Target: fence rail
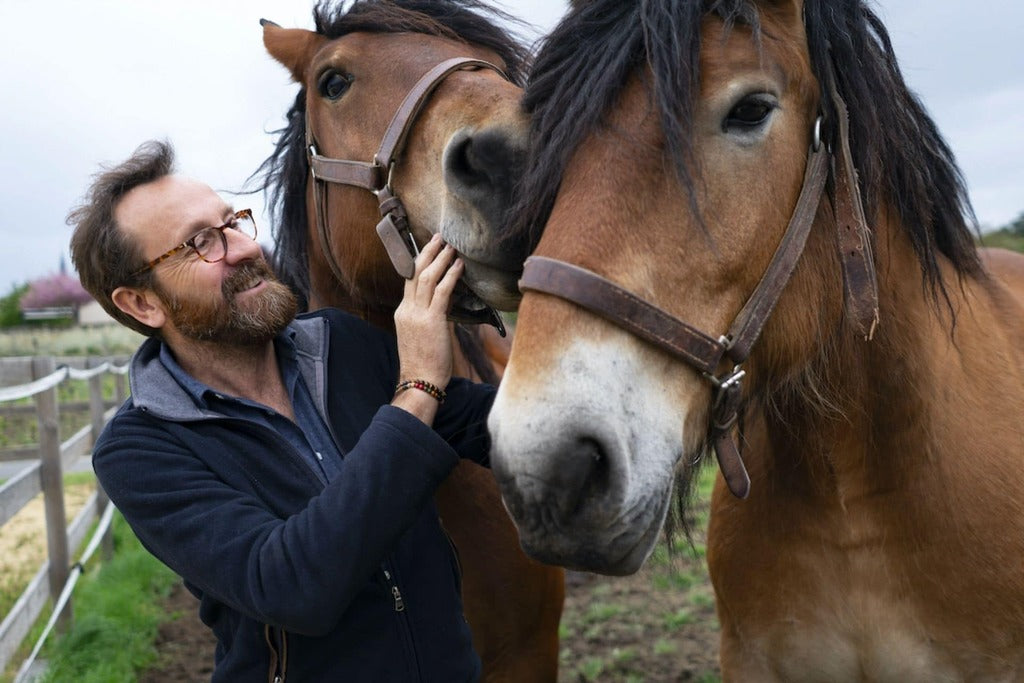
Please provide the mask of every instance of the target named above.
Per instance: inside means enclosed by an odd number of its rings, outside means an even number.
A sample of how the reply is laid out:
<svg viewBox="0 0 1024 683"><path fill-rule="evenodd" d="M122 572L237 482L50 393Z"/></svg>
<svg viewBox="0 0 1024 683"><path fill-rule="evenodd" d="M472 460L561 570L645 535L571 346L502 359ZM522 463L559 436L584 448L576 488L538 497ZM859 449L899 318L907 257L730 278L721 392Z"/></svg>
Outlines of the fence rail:
<svg viewBox="0 0 1024 683"><path fill-rule="evenodd" d="M39 438L36 446L21 446L0 451L0 461L28 459L27 464L0 486L0 528L39 494L43 493L47 542L47 557L0 625L0 672L6 667L50 598L59 609L58 626L66 626L72 616L70 599L61 607L58 601L72 577L71 555L82 543L91 523L103 514L110 502L99 486L69 525L66 521L63 473L79 459L89 453L103 427L126 396L127 357L43 357L0 358L0 415L24 414L27 406L6 404L33 398ZM67 381L88 382L89 423L61 442L57 387ZM103 375L113 374L115 379L115 401L105 402L103 396ZM103 552L108 558L112 551L112 540L108 530L103 539Z"/></svg>

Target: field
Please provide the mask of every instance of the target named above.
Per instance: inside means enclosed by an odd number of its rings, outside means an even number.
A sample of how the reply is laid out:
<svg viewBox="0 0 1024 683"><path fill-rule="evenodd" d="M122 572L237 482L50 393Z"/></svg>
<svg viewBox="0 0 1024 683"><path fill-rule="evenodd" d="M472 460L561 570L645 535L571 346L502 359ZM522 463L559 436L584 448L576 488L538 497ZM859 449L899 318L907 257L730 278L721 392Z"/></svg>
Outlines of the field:
<svg viewBox="0 0 1024 683"><path fill-rule="evenodd" d="M35 327L24 327L0 332L0 357L16 356L61 355L73 356L82 355L98 355L102 356L131 353L143 340L142 336L120 325L105 325L93 327L57 328Z"/></svg>

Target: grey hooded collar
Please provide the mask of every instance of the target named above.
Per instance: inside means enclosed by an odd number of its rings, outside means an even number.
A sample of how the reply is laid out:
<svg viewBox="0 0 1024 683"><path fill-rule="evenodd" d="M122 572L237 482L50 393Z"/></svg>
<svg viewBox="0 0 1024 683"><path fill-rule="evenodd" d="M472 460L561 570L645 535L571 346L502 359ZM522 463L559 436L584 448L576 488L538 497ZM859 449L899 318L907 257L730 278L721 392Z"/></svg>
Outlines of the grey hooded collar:
<svg viewBox="0 0 1024 683"><path fill-rule="evenodd" d="M160 352L162 341L156 338L149 338L143 343L132 357L129 377L132 402L136 408L161 418L173 421L190 421L222 417L221 413L197 407L191 397L172 376L160 360ZM328 338L328 327L326 319L320 316L293 319L283 334L293 333L300 373L321 413L326 417L324 398L324 367Z"/></svg>

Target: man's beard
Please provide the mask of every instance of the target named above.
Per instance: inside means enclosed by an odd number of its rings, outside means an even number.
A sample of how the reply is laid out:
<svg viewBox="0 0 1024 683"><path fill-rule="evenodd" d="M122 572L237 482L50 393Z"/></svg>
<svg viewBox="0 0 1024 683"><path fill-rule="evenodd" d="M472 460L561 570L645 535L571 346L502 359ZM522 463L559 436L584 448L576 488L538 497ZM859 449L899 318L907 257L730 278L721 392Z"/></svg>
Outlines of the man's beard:
<svg viewBox="0 0 1024 683"><path fill-rule="evenodd" d="M205 298L183 299L155 284L154 291L167 307L170 321L181 334L196 341L217 343L233 346L259 346L271 340L293 320L297 312L297 301L290 289L278 280L263 259L256 261L249 261L237 267L223 282L221 296L214 301ZM236 299L237 293L251 288L257 280L264 280L265 291L248 297L244 309Z"/></svg>

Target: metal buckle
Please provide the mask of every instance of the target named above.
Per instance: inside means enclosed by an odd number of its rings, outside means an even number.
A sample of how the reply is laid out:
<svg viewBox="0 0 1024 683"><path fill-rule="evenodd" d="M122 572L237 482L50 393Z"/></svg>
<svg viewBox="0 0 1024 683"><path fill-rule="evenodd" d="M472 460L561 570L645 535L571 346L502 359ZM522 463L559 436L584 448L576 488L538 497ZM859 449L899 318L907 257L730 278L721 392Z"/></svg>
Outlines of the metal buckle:
<svg viewBox="0 0 1024 683"><path fill-rule="evenodd" d="M709 374L704 375L707 380L721 393L717 395L721 396L722 392L739 383L746 374L741 365L737 363L732 370L721 377L716 377Z"/></svg>

